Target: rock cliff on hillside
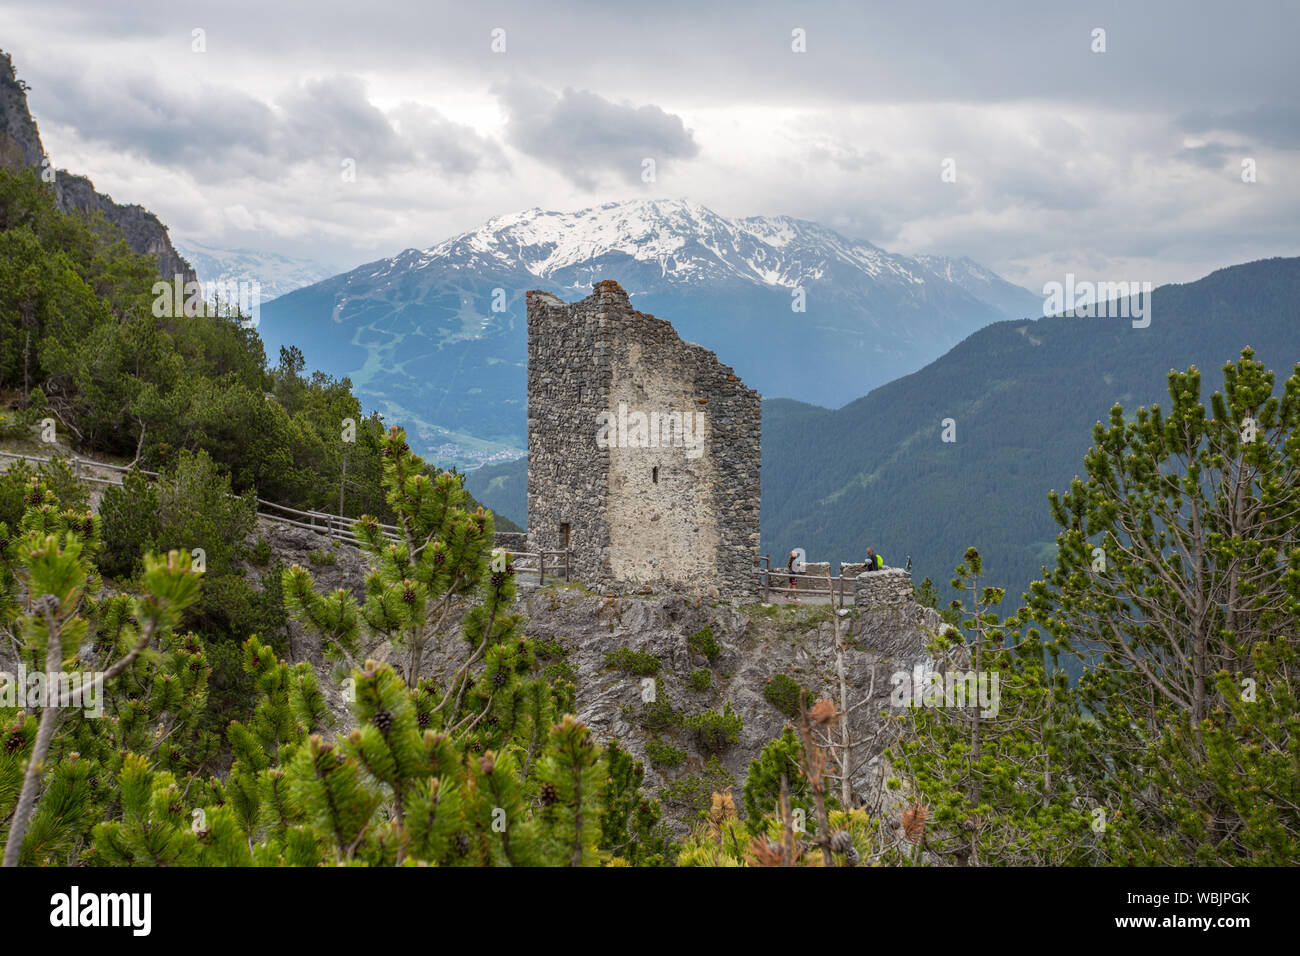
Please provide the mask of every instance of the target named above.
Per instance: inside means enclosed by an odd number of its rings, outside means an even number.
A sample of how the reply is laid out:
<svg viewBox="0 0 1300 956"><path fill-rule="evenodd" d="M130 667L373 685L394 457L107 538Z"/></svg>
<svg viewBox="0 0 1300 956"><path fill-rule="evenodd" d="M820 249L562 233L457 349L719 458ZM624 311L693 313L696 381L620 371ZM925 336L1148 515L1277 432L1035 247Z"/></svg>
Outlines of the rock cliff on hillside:
<svg viewBox="0 0 1300 956"><path fill-rule="evenodd" d="M155 215L140 205L124 205L114 202L109 196L96 192L90 179L62 170L56 170L54 183L58 204L64 211L90 215L99 212L123 234L129 248L136 252L153 256L158 263L159 275L169 279L178 274L188 281L196 278L194 270L172 245L167 229ZM0 166L12 168L41 167L46 154L27 102L26 86L17 79L10 55L0 50Z"/></svg>
<svg viewBox="0 0 1300 956"><path fill-rule="evenodd" d="M646 785L657 790L676 829L684 831L715 789L731 787L738 803L750 762L789 720L763 693L772 679L781 674L818 696L838 697L829 606L776 605L741 608L665 594L605 597L578 587L536 587L522 574L517 610L523 616L526 633L544 648L540 666L575 682L578 714L602 740L616 739L646 764ZM931 630L940 627L938 614L909 601L850 609L840 620L847 640L846 667L855 704L871 689L872 704L857 708L851 717L854 735L875 741L865 749L873 758L890 743L897 726L879 715L890 710L891 674L934 665L926 648ZM361 599L365 563L360 553L307 531L263 523L258 530L284 564L299 563L313 572L320 592L344 586ZM744 723L737 740L712 759L662 705L666 701L679 719L729 705ZM312 661L321 672L340 731L352 727L338 681L327 676L319 638L291 624L293 659ZM658 659L657 710L668 726L652 728L641 676L607 665L607 655L624 648ZM868 759L853 778L856 797L868 806L892 808L895 803L880 788L886 770L877 759ZM426 656L426 675L448 675L462 660L467 648L452 626L441 647ZM364 656L400 665L399 654L385 642L363 647ZM680 764L655 767L650 748L662 757L671 747L683 753ZM691 637L708 633L717 647L711 660L697 648L709 642ZM331 551L336 558L325 565L308 557L311 552Z"/></svg>

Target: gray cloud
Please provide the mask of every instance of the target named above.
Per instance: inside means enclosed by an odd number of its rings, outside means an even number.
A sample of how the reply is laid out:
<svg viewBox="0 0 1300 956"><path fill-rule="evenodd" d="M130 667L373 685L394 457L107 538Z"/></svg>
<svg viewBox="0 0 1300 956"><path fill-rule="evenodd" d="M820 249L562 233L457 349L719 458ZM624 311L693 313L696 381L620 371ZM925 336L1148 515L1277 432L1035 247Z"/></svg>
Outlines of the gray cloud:
<svg viewBox="0 0 1300 956"><path fill-rule="evenodd" d="M1186 147L1178 151L1177 158L1200 167L1211 170L1222 170L1227 163L1230 156L1240 156L1242 150L1217 142L1214 142L1195 147Z"/></svg>
<svg viewBox="0 0 1300 956"><path fill-rule="evenodd" d="M1159 281L1185 281L1228 263L1300 251L1300 113L1284 96L1300 86L1299 7L1293 0L1257 0L1245 11L1211 0L1096 0L1068 9L1034 0L918 0L892 5L826 0L810 6L759 0L740 8L691 0L464 4L443 0L188 3L184 0L0 0L0 21L55 162L89 175L119 200L144 203L175 228L211 244L252 244L350 262L432 243L494 215L535 206L563 209L643 195L640 159L654 156L661 168L655 195L689 196L730 216L791 213L900 251L968 255L1033 288L1076 263L1135 263ZM1247 186L1233 172L1240 157L1261 151L1259 182ZM357 157L361 178L345 188L337 175L340 156ZM958 183L940 183L938 163L949 155L958 160ZM207 55L189 52L193 27L207 30ZM1105 55L1088 49L1095 27L1108 31ZM508 52L491 52L491 30L508 31ZM807 53L790 50L790 30L806 29Z"/></svg>
<svg viewBox="0 0 1300 956"><path fill-rule="evenodd" d="M507 137L511 145L554 169L582 188L594 189L600 173L610 173L624 182L640 182L644 159L653 159L657 169L669 160L694 158L700 151L691 131L686 129L681 119L657 106L614 103L590 91L567 89L557 96L540 87L516 80L493 87L508 113Z"/></svg>
<svg viewBox="0 0 1300 956"><path fill-rule="evenodd" d="M1226 112L1213 112L1201 110L1186 113L1178 118L1178 124L1183 130L1194 133L1203 133L1229 131L1238 133L1250 140L1267 147L1289 150L1300 149L1300 107L1287 104L1270 104L1253 108Z"/></svg>
<svg viewBox="0 0 1300 956"><path fill-rule="evenodd" d="M336 167L341 156L366 164L367 172L381 176L404 169L423 168L451 177L466 177L484 164L498 166L504 161L498 145L468 126L452 122L429 105L405 103L386 114L369 100L364 83L355 76L339 75L307 80L289 88L271 103L228 86L202 86L185 93L140 73L127 73L106 82L93 82L75 74L53 75L48 82L59 106L59 121L76 129L78 137L163 166L183 167L193 177L210 182L247 178L280 182L298 165L322 163Z"/></svg>

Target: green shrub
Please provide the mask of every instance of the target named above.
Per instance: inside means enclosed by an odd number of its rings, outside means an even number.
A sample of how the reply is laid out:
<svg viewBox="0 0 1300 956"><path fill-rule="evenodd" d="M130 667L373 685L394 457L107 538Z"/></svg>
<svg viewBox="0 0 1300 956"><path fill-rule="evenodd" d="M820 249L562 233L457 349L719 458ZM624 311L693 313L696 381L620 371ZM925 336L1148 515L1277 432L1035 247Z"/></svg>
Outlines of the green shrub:
<svg viewBox="0 0 1300 956"><path fill-rule="evenodd" d="M712 685L712 672L707 669L699 669L691 673L688 679L688 682L692 689L698 691L708 691Z"/></svg>
<svg viewBox="0 0 1300 956"><path fill-rule="evenodd" d="M333 551L329 551L322 549L309 552L308 557L310 562L314 565L332 565L336 563L337 558Z"/></svg>
<svg viewBox="0 0 1300 956"><path fill-rule="evenodd" d="M646 751L648 759L653 766L663 768L672 768L682 765L688 759L686 751L664 742L655 736L647 744Z"/></svg>
<svg viewBox="0 0 1300 956"><path fill-rule="evenodd" d="M30 434L31 426L22 413L0 412L0 440L12 440L26 437Z"/></svg>
<svg viewBox="0 0 1300 956"><path fill-rule="evenodd" d="M693 651L702 654L708 661L713 662L720 653L720 648L715 639L710 624L703 628L687 638L688 647Z"/></svg>
<svg viewBox="0 0 1300 956"><path fill-rule="evenodd" d="M661 678L655 678L655 700L646 703L641 715L640 723L647 730L667 730L681 726L683 718L673 707L664 691Z"/></svg>
<svg viewBox="0 0 1300 956"><path fill-rule="evenodd" d="M11 530L17 529L27 506L27 497L32 492L31 481L36 473L27 462L22 461L10 462L6 471L0 473L0 522L4 522Z"/></svg>
<svg viewBox="0 0 1300 956"><path fill-rule="evenodd" d="M250 497L232 497L230 481L206 453L180 452L174 465L154 484L139 472L127 472L120 487L107 487L100 505L105 547L100 569L111 576L125 576L138 567L143 552L149 548L164 553L172 549L192 554L197 547L204 551L205 575L229 571L246 538L256 525L255 501Z"/></svg>
<svg viewBox="0 0 1300 956"><path fill-rule="evenodd" d="M767 682L763 692L764 699L779 711L792 718L797 718L803 707L802 700L807 691L787 674L778 673Z"/></svg>
<svg viewBox="0 0 1300 956"><path fill-rule="evenodd" d="M536 644L536 655L542 659L560 659L565 657L569 654L569 650L560 638L539 639Z"/></svg>
<svg viewBox="0 0 1300 956"><path fill-rule="evenodd" d="M132 470L124 475L122 485L107 487L101 499L99 511L102 523L103 549L98 560L101 572L109 578L130 577L138 567L144 553L154 547L154 542L159 533L159 520L157 486L152 480L138 471Z"/></svg>
<svg viewBox="0 0 1300 956"><path fill-rule="evenodd" d="M705 813L710 807L713 793L727 790L736 787L735 779L717 757L711 757L701 774L694 774L669 784L661 789L660 794L665 803L688 808L698 815Z"/></svg>
<svg viewBox="0 0 1300 956"><path fill-rule="evenodd" d="M573 664L566 660L558 660L547 665L543 670L543 678L549 683L554 683L558 681L566 681L576 684L578 676L578 670Z"/></svg>
<svg viewBox="0 0 1300 956"><path fill-rule="evenodd" d="M709 753L719 753L738 741L739 733L743 726L743 721L732 709L728 701L724 706L724 711L720 713L715 710L708 710L685 719L685 727L691 731L701 749Z"/></svg>
<svg viewBox="0 0 1300 956"><path fill-rule="evenodd" d="M802 744L792 727L786 726L780 736L770 741L756 758L750 762L743 790L744 803L750 832L757 834L762 831L764 815L772 814L778 805L782 776L786 779L791 810L803 810L809 830L815 827L812 811L813 807L808 782L801 769Z"/></svg>
<svg viewBox="0 0 1300 956"><path fill-rule="evenodd" d="M271 550L270 545L264 536L259 536L257 542L250 551L249 559L252 564L257 567L265 567L269 564L271 556Z"/></svg>
<svg viewBox="0 0 1300 956"><path fill-rule="evenodd" d="M652 676L659 673L661 664L657 656L647 652L637 651L625 647L606 654L605 667L613 667L640 676Z"/></svg>
<svg viewBox="0 0 1300 956"><path fill-rule="evenodd" d="M89 495L86 485L79 479L70 461L62 456L55 456L37 466L37 473L50 491L54 493L63 509L82 511L88 507Z"/></svg>

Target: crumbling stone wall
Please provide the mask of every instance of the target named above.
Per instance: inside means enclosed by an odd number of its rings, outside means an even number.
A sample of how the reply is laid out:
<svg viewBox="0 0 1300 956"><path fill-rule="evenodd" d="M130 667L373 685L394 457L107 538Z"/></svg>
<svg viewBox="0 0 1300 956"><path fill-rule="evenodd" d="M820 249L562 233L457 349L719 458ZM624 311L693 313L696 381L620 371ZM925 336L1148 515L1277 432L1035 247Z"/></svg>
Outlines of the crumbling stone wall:
<svg viewBox="0 0 1300 956"><path fill-rule="evenodd" d="M681 340L669 323L633 309L622 287L605 280L584 300L569 304L546 292L528 292L529 367L529 546L533 550L563 548L566 527L574 577L591 585L655 587L748 601L756 594L761 420L760 397L705 348Z"/></svg>

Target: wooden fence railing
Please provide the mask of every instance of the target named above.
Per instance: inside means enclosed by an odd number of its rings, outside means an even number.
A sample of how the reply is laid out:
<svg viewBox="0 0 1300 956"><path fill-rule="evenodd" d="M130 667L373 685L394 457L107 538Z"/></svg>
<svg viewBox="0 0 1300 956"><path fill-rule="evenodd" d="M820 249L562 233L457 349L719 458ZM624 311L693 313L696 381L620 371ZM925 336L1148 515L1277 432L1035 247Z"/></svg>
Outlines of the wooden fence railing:
<svg viewBox="0 0 1300 956"><path fill-rule="evenodd" d="M759 576L759 584L763 603L769 603L773 593L797 599L802 596L825 596L834 607L843 608L846 602L852 605L856 581L856 577L832 576L828 571L824 574L793 573L784 567L772 567L769 555L761 555L760 566L753 572Z"/></svg>
<svg viewBox="0 0 1300 956"><path fill-rule="evenodd" d="M257 497L257 517L286 526L307 529L326 537L356 546L361 543L353 530L354 519L323 512L297 509ZM547 573L570 581L571 551L558 551L506 551L507 559L520 571L537 574L539 584L544 583ZM121 486L122 479L101 478L87 473L90 468L101 469L121 475L131 471L131 467L115 465L65 455L60 459L72 467L77 480L99 484ZM50 462L52 458L0 451L0 459L19 460L40 464ZM399 529L396 525L380 523L384 537L394 541L401 540ZM159 473L140 469L140 473L157 480Z"/></svg>

